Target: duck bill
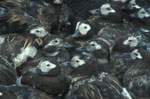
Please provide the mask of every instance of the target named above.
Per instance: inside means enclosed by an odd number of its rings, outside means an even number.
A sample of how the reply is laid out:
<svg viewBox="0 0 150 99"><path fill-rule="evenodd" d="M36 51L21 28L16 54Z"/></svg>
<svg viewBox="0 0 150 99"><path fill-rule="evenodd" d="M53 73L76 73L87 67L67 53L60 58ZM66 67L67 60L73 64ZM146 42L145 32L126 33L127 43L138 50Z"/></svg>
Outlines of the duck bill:
<svg viewBox="0 0 150 99"><path fill-rule="evenodd" d="M134 8L138 9L142 8L138 5L135 5Z"/></svg>
<svg viewBox="0 0 150 99"><path fill-rule="evenodd" d="M99 9L96 9L88 11L93 15L101 15L101 13Z"/></svg>
<svg viewBox="0 0 150 99"><path fill-rule="evenodd" d="M78 51L81 52L88 52L85 47L80 47L75 49Z"/></svg>
<svg viewBox="0 0 150 99"><path fill-rule="evenodd" d="M113 9L112 8L110 12L112 13L114 13L117 12Z"/></svg>
<svg viewBox="0 0 150 99"><path fill-rule="evenodd" d="M146 12L145 17L150 17L150 14L148 12L147 14Z"/></svg>
<svg viewBox="0 0 150 99"><path fill-rule="evenodd" d="M71 25L71 22L69 21L69 17L66 17L65 20L65 24L69 26Z"/></svg>
<svg viewBox="0 0 150 99"><path fill-rule="evenodd" d="M81 33L78 31L77 31L71 36L74 38L81 37Z"/></svg>
<svg viewBox="0 0 150 99"><path fill-rule="evenodd" d="M67 67L71 67L71 62L70 61L62 63L63 65Z"/></svg>
<svg viewBox="0 0 150 99"><path fill-rule="evenodd" d="M29 72L34 73L41 73L40 69L36 67L29 69Z"/></svg>
<svg viewBox="0 0 150 99"><path fill-rule="evenodd" d="M135 14L130 14L130 17L133 18L138 18L138 15L134 13Z"/></svg>
<svg viewBox="0 0 150 99"><path fill-rule="evenodd" d="M62 47L65 48L72 48L73 46L73 45L67 42L65 42Z"/></svg>
<svg viewBox="0 0 150 99"><path fill-rule="evenodd" d="M130 53L124 53L124 55L123 55L125 59L127 59L131 58L131 57Z"/></svg>

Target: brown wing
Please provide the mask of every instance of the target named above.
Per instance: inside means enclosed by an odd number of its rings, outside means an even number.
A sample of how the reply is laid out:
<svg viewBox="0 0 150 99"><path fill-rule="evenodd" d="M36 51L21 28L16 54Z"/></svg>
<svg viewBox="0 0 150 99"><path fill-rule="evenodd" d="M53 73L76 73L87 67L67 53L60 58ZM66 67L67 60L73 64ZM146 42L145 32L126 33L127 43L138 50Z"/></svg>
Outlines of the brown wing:
<svg viewBox="0 0 150 99"><path fill-rule="evenodd" d="M41 24L45 27L47 31L51 31L53 27L58 26L59 18L59 8L54 7L53 5L49 4L48 6L44 8L40 8L38 11L39 13L38 17L37 17Z"/></svg>
<svg viewBox="0 0 150 99"><path fill-rule="evenodd" d="M22 6L22 4L23 0L5 0L1 2L0 1L0 5L3 7L8 8L21 8Z"/></svg>
<svg viewBox="0 0 150 99"><path fill-rule="evenodd" d="M45 9L43 8L41 8L37 11L39 11L39 13L38 17L37 17L40 22L45 28L48 32L49 31L51 30L51 20L50 22L48 16L44 15Z"/></svg>
<svg viewBox="0 0 150 99"><path fill-rule="evenodd" d="M31 16L30 16L26 13L21 10L17 9L11 9L10 11L9 9L10 18L9 16L8 22L10 23L19 22L21 24L25 24L29 25L34 24L39 22L34 18Z"/></svg>

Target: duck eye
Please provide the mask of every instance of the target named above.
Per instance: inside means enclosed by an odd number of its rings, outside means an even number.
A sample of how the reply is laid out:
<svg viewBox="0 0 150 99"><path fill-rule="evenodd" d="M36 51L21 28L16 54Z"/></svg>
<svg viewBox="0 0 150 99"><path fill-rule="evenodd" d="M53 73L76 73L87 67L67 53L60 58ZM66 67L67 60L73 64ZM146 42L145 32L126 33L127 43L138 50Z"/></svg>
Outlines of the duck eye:
<svg viewBox="0 0 150 99"><path fill-rule="evenodd" d="M110 8L106 8L106 10L112 10Z"/></svg>
<svg viewBox="0 0 150 99"><path fill-rule="evenodd" d="M38 30L36 30L36 32L41 32Z"/></svg>
<svg viewBox="0 0 150 99"><path fill-rule="evenodd" d="M47 64L47 67L50 67L50 64Z"/></svg>
<svg viewBox="0 0 150 99"><path fill-rule="evenodd" d="M138 56L137 52L136 54L135 52L135 56Z"/></svg>
<svg viewBox="0 0 150 99"><path fill-rule="evenodd" d="M87 26L85 26L84 29L87 29Z"/></svg>
<svg viewBox="0 0 150 99"><path fill-rule="evenodd" d="M57 40L53 41L56 43L59 41Z"/></svg>
<svg viewBox="0 0 150 99"><path fill-rule="evenodd" d="M79 60L76 60L77 63L79 63Z"/></svg>
<svg viewBox="0 0 150 99"><path fill-rule="evenodd" d="M129 42L132 42L132 40L129 40Z"/></svg>
<svg viewBox="0 0 150 99"><path fill-rule="evenodd" d="M135 6L135 4L131 4L134 6Z"/></svg>
<svg viewBox="0 0 150 99"><path fill-rule="evenodd" d="M91 44L91 46L96 46L93 44Z"/></svg>
<svg viewBox="0 0 150 99"><path fill-rule="evenodd" d="M145 14L145 12L140 12L143 14Z"/></svg>

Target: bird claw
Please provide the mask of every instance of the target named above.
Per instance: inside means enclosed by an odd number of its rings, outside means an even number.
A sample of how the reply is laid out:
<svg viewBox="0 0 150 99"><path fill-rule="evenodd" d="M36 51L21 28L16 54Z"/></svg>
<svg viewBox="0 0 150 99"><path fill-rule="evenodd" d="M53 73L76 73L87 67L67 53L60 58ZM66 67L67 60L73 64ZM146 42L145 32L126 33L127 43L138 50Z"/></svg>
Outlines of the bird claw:
<svg viewBox="0 0 150 99"><path fill-rule="evenodd" d="M35 41L40 47L43 43L43 42L42 38L36 38Z"/></svg>
<svg viewBox="0 0 150 99"><path fill-rule="evenodd" d="M32 41L31 41L27 38L25 41L23 49L27 48L28 47L32 44Z"/></svg>
<svg viewBox="0 0 150 99"><path fill-rule="evenodd" d="M8 42L13 42L16 38L16 36L13 36L11 40L9 35L8 37L7 35L7 42L10 43Z"/></svg>

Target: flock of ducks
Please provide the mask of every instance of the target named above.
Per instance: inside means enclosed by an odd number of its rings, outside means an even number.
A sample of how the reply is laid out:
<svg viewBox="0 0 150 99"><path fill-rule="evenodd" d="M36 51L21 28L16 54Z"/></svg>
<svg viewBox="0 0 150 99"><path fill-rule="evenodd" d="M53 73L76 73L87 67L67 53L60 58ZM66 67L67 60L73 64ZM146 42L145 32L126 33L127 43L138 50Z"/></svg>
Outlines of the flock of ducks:
<svg viewBox="0 0 150 99"><path fill-rule="evenodd" d="M150 0L63 0L1 0L0 3L0 99L150 99L150 56L150 7Z"/></svg>

